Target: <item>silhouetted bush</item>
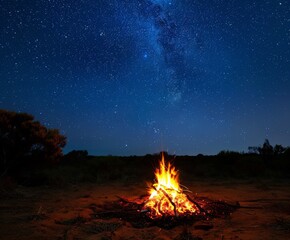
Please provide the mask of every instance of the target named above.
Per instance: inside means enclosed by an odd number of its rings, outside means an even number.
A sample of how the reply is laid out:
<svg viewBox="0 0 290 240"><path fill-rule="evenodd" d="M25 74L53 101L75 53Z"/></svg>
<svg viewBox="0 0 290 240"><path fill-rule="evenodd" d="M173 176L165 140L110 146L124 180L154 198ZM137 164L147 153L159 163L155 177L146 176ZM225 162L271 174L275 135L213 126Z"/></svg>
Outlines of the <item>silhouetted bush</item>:
<svg viewBox="0 0 290 240"><path fill-rule="evenodd" d="M74 150L66 154L62 157L62 162L67 163L68 163L68 164L73 162L84 161L86 158L87 160L88 155L88 151L86 150Z"/></svg>
<svg viewBox="0 0 290 240"><path fill-rule="evenodd" d="M274 147L273 151L274 155L282 155L286 150L286 148L281 145L277 145L277 143Z"/></svg>

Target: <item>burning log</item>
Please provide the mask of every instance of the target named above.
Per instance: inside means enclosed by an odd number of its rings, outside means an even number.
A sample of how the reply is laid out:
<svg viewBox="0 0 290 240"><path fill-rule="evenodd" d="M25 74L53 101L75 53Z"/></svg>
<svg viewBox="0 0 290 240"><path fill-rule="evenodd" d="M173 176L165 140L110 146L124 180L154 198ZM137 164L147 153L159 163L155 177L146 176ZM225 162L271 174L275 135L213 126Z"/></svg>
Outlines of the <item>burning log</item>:
<svg viewBox="0 0 290 240"><path fill-rule="evenodd" d="M162 189L157 190L153 184L152 186L155 190L157 192L161 191L164 196L166 197L173 207L174 209L174 214L177 218L178 215L176 210L176 206L170 197L166 192L165 190L161 188ZM163 216L163 213L161 209L161 205L164 198L165 197L162 197L160 202L158 204L158 209L161 213Z"/></svg>
<svg viewBox="0 0 290 240"><path fill-rule="evenodd" d="M158 211L163 215L164 215L163 211L161 209L161 204L164 198L165 197L162 197L160 202L158 204ZM149 209L149 211L150 211L150 210Z"/></svg>
<svg viewBox="0 0 290 240"><path fill-rule="evenodd" d="M157 182L153 184L149 190L150 197L143 207L150 209L150 217L154 219L165 216L172 216L177 217L181 215L194 215L198 212L202 212L200 205L194 203L194 201L190 201L184 191L180 186L179 181L179 177L178 172L170 163L166 164L164 160L164 156L162 156L162 160L160 162L160 167L156 170L155 174ZM185 188L185 192L190 192L186 186Z"/></svg>
<svg viewBox="0 0 290 240"><path fill-rule="evenodd" d="M123 219L131 223L135 227L158 226L164 228L171 228L181 224L186 224L201 220L208 220L211 218L227 216L229 215L237 209L241 207L239 204L235 205L220 201L214 201L207 198L197 197L193 198L188 194L192 192L188 188L180 184L178 180L178 173L170 163L166 166L163 155L160 163L160 167L155 173L157 181L149 188L149 195L142 195L139 199L131 200L122 197L118 197L119 201L111 203L105 207L107 211L95 211L95 217L100 218L112 218L114 217ZM207 229L211 229L210 225L206 225Z"/></svg>
<svg viewBox="0 0 290 240"><path fill-rule="evenodd" d="M187 199L194 204L195 204L195 205L198 209L199 211L205 213L206 215L206 211L194 200L187 194L186 195Z"/></svg>
<svg viewBox="0 0 290 240"><path fill-rule="evenodd" d="M139 204L133 200L132 201L122 197L118 197L120 198L115 202L108 202L102 207L107 210L98 211L95 207L93 217L96 218L103 219L118 218L122 219L132 224L133 227L140 228L148 227L153 226L157 226L165 229L169 229L179 225L186 225L194 223L198 221L208 221L213 218L218 218L228 216L233 212L239 208L238 206L235 207L231 204L224 202L211 200L207 198L198 198L193 201L203 210L197 212L194 214L189 214L169 215L162 211L160 206L161 202L156 203L155 207L159 208L159 211L162 215L159 217L152 217L152 213L151 210L145 207L148 197L143 197L143 202ZM192 200L194 197L187 196ZM162 197L167 200L165 196ZM205 225L211 225L210 223Z"/></svg>

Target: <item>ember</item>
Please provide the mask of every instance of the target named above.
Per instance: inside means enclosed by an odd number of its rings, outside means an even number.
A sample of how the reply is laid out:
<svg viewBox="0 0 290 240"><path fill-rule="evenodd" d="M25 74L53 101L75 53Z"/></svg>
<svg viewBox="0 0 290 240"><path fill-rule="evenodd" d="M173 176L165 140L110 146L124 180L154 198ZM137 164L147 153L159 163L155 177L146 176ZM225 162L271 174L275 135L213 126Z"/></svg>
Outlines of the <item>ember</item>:
<svg viewBox="0 0 290 240"><path fill-rule="evenodd" d="M149 191L150 196L147 202L145 203L144 208L149 210L149 216L152 218L156 218L164 216L178 216L183 214L187 215L191 215L195 214L200 213L201 209L199 205L191 199L184 192L189 190L180 188L178 171L169 163L166 166L163 153L162 155L162 159L160 162L160 167L156 170L155 174L157 182L153 184Z"/></svg>

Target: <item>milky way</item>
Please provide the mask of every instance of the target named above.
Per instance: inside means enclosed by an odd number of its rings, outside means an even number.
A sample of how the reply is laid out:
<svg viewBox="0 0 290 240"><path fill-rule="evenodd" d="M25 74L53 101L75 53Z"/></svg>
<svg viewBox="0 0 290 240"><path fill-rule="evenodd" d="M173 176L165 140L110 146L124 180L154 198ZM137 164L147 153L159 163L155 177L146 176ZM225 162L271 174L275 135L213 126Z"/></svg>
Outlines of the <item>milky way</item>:
<svg viewBox="0 0 290 240"><path fill-rule="evenodd" d="M165 62L172 71L172 79L170 79L176 86L177 90L181 89L181 84L184 80L186 78L187 70L185 67L184 56L184 51L178 44L178 31L176 23L169 14L160 4L145 0L140 2L140 11L143 17L152 21L152 23L158 32L157 38L156 40L161 47Z"/></svg>
<svg viewBox="0 0 290 240"><path fill-rule="evenodd" d="M5 0L0 3L1 14L0 21L0 75L1 79L0 98L0 108L31 113L46 126L60 129L69 139L65 152L75 149L86 149L92 154L104 155L111 154L124 155L153 153L163 150L178 154L212 154L224 149L242 151L253 145L261 144L266 137L274 144L290 145L290 110L289 32L290 26L288 1L215 1L187 0L176 1L162 0L125 0L43 1Z"/></svg>

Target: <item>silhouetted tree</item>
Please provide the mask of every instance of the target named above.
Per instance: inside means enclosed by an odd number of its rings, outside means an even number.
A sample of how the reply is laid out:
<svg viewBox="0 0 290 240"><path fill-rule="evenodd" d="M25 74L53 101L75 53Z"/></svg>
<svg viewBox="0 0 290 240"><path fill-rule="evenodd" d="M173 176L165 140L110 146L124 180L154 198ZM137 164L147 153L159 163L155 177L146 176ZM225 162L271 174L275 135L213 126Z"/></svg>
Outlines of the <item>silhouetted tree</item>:
<svg viewBox="0 0 290 240"><path fill-rule="evenodd" d="M54 129L48 129L37 121L35 121L33 116L26 113L19 113L3 110L0 109L0 166L1 174L4 175L9 169L20 169L32 163L43 162L56 162L62 154L62 149L66 143L66 137L60 134L58 130Z"/></svg>
<svg viewBox="0 0 290 240"><path fill-rule="evenodd" d="M284 152L283 155L288 159L290 156L290 147L286 147Z"/></svg>
<svg viewBox="0 0 290 240"><path fill-rule="evenodd" d="M273 151L274 155L280 155L284 153L286 149L286 148L281 145L276 144L274 147Z"/></svg>
<svg viewBox="0 0 290 240"><path fill-rule="evenodd" d="M258 148L259 153L264 156L270 156L274 154L273 146L270 144L268 139L265 139L264 144L263 142L263 146Z"/></svg>

